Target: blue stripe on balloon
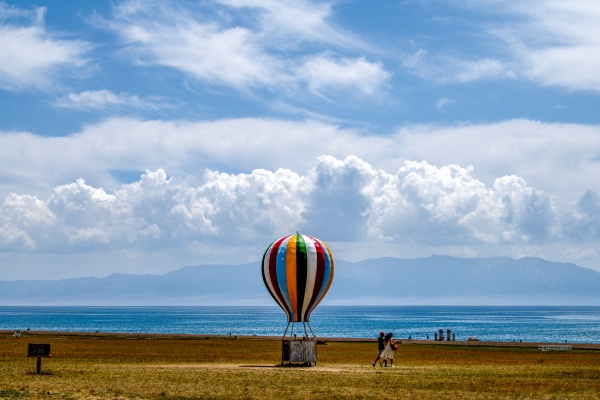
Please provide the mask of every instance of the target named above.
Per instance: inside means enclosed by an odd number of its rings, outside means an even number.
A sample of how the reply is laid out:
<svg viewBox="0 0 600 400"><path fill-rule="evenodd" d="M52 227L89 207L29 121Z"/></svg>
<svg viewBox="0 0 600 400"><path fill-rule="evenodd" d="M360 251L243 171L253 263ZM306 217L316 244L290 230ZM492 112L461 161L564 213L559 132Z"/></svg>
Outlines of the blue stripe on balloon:
<svg viewBox="0 0 600 400"><path fill-rule="evenodd" d="M281 291L282 296L290 317L293 322L294 316L293 310L291 306L290 297L287 285L286 276L286 254L289 243L291 236L290 236L281 243L277 253L276 264L277 285L278 285Z"/></svg>

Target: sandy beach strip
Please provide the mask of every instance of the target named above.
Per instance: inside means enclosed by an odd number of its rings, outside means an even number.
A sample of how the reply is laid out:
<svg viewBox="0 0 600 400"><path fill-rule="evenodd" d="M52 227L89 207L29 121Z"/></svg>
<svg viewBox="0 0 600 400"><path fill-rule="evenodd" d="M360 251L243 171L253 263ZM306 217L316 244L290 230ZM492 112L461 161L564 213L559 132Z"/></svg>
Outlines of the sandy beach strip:
<svg viewBox="0 0 600 400"><path fill-rule="evenodd" d="M192 334L170 334L148 333L100 332L39 331L31 331L24 331L23 339L33 339L37 336L51 336L57 339L79 338L96 339L109 338L143 339L147 340L158 339L199 340L215 339L228 340L250 340L254 339L263 340L271 340L278 341L282 340L282 336L236 335ZM403 345L465 346L504 347L539 348L542 346L569 347L572 349L583 349L600 350L600 343L548 342L543 342L509 341L511 342L478 340L476 341L456 341L410 340L402 338L396 338ZM377 342L376 338L353 338L331 337L318 337L317 340L322 343L337 342ZM4 330L0 332L0 337L5 338L13 337L13 331ZM559 350L548 350L551 351L561 351Z"/></svg>

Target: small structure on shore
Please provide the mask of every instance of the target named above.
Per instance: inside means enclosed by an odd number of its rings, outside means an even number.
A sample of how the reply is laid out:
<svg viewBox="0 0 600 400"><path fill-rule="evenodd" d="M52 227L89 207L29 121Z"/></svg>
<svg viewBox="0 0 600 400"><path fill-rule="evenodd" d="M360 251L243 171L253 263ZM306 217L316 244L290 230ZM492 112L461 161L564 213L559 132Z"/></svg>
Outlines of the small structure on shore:
<svg viewBox="0 0 600 400"><path fill-rule="evenodd" d="M324 297L332 283L334 272L334 262L330 251L326 244L318 239L297 233L278 239L269 246L263 255L262 268L262 274L265 285L273 298L287 315L288 323L282 339L282 363L302 363L306 365L316 365L317 359L317 342L316 337L310 325L310 316L312 312ZM296 323L301 323L303 330L299 333L294 331Z"/></svg>
<svg viewBox="0 0 600 400"><path fill-rule="evenodd" d="M456 337L455 333L451 333L451 329L447 329L447 332L446 339L444 339L444 331L443 329L439 329L439 336L437 332L434 335L434 341L445 341L443 340L450 341L455 341Z"/></svg>

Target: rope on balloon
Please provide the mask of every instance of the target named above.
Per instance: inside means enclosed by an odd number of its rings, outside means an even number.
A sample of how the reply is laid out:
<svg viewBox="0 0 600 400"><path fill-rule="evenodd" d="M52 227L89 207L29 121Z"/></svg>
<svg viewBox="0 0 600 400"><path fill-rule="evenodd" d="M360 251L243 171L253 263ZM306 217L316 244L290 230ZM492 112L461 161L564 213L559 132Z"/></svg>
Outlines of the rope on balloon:
<svg viewBox="0 0 600 400"><path fill-rule="evenodd" d="M305 321L303 321L304 334L303 339L308 340L316 340L316 335L315 335L309 322ZM289 337L291 339L293 336L295 340L294 332L295 322L290 321L287 325L285 331L283 335L282 340L286 340L285 339L291 323L291 329ZM312 339L309 335L307 329L307 324L312 336Z"/></svg>

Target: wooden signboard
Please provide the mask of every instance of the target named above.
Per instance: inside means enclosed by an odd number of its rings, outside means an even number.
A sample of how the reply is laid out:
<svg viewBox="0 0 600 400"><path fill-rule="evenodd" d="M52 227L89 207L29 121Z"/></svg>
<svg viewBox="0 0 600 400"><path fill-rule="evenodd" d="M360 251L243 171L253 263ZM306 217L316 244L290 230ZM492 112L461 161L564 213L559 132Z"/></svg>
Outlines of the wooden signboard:
<svg viewBox="0 0 600 400"><path fill-rule="evenodd" d="M51 357L50 348L50 344L30 343L28 345L28 357L37 357L37 374L41 374L41 361L42 357Z"/></svg>
<svg viewBox="0 0 600 400"><path fill-rule="evenodd" d="M28 346L28 357L51 357L50 350L50 344L29 343Z"/></svg>

